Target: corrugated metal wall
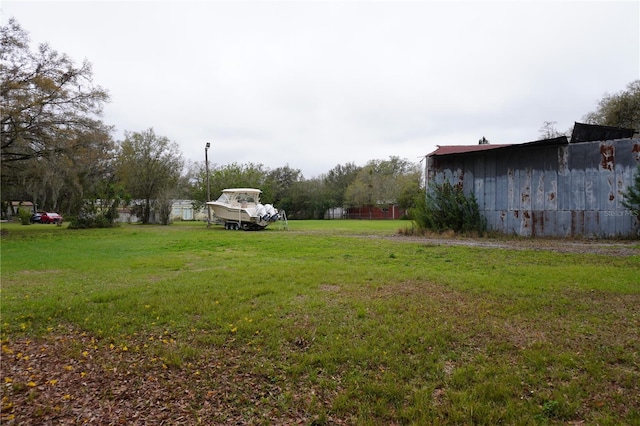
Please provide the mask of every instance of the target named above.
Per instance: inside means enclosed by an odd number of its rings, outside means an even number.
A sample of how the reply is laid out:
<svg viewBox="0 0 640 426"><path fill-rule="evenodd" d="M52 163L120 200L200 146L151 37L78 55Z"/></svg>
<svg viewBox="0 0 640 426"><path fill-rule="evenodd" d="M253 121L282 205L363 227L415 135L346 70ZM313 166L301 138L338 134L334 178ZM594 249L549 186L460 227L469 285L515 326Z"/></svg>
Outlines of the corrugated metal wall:
<svg viewBox="0 0 640 426"><path fill-rule="evenodd" d="M446 179L453 184L462 184L466 194L474 193L489 229L523 236L570 236L609 237L637 235L639 227L637 216L622 205L623 193L631 183L640 161L640 139L623 139L621 140L548 145L532 143L463 154L441 155L428 158L429 180L441 183Z"/></svg>

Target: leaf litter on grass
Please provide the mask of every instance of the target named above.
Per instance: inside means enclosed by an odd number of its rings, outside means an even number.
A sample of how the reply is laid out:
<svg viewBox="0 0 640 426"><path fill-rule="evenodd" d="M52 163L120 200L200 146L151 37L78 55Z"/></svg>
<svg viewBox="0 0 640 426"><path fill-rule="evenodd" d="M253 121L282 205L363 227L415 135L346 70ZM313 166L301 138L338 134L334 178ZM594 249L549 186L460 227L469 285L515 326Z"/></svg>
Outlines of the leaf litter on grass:
<svg viewBox="0 0 640 426"><path fill-rule="evenodd" d="M234 283L234 292L218 290L227 275L219 273L220 259L255 257L255 246L248 247L245 235L223 233L234 252L199 252L187 260L199 274L154 267L171 253L173 245L163 245L165 252L140 265L140 286L129 286L144 295L127 303L113 297L113 289L99 282L89 300L101 308L116 304L104 314L136 318L135 327L86 328L87 333L70 327L54 327L46 334L38 333L53 321L68 321L81 328L84 315L49 315L48 311L29 311L40 306L6 298L16 307L11 327L4 327L2 346L2 424L57 423L197 424L374 424L485 423L498 422L616 424L615 420L632 422L639 413L639 297L630 278L621 287L589 278L595 262L609 278L620 270L633 276L638 246L604 247L591 245L557 250L554 242L499 241L492 247L457 248L426 239L368 236L354 239L310 239L292 255L292 241L269 247L272 267L265 275L281 277L277 286L256 289L253 281ZM218 288L202 281L201 275L218 273ZM265 322L260 324L252 303L261 302ZM210 311L220 299L227 309L213 315ZM179 333L163 334L177 319ZM23 318L34 323L26 331L19 326ZM176 310L176 300L195 309ZM225 263L223 267L246 272L241 266ZM167 286L160 286L156 277L169 277ZM133 317L134 302L138 302L142 314ZM588 253L583 257L568 255L564 251ZM386 240L419 245L389 245ZM573 272L590 263L584 274ZM307 273L313 270L324 271L320 277ZM199 336L184 332L194 326ZM547 278L558 271L563 279ZM164 312L154 313L169 300ZM262 237L268 234L251 234L248 238ZM189 236L200 247L205 243ZM189 285L177 279L190 278ZM376 238L375 247L367 242Z"/></svg>
<svg viewBox="0 0 640 426"><path fill-rule="evenodd" d="M209 348L200 356L179 366L167 365L167 359L153 354L148 339L130 337L126 343L119 344L95 338L70 328L66 334L50 334L40 338L17 337L7 338L2 342L1 385L2 410L0 420L2 424L49 423L80 424L89 423L112 424L307 424L315 420L311 405L319 402L309 400L308 396L316 393L287 383L274 375L279 373L262 374L247 364L264 363L256 352L232 345ZM294 404L282 403L285 397L298 401ZM341 419L332 419L333 424L342 424ZM161 340L154 339L154 343L162 345ZM329 398L321 403L330 403Z"/></svg>

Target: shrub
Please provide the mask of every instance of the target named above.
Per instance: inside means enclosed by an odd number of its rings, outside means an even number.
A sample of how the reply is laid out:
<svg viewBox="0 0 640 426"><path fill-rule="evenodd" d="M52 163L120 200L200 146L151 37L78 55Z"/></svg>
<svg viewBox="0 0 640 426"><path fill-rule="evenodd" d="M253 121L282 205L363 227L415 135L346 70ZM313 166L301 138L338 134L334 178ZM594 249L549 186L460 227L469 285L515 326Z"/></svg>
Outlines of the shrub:
<svg viewBox="0 0 640 426"><path fill-rule="evenodd" d="M411 217L416 223L419 228L432 230L440 232L451 230L455 232L473 232L484 233L486 229L486 221L480 214L476 198L473 194L465 196L461 186L453 186L448 182L441 184L432 184L427 192L427 196L420 195L416 201L416 207L411 210Z"/></svg>
<svg viewBox="0 0 640 426"><path fill-rule="evenodd" d="M622 203L624 206L634 212L636 216L640 217L640 166L638 166L634 181L632 185L628 187L624 194L625 199Z"/></svg>
<svg viewBox="0 0 640 426"><path fill-rule="evenodd" d="M98 186L93 197L84 201L77 216L70 221L69 228L74 229L99 228L110 228L115 226L116 219L118 218L118 207L124 203L125 205L129 203L129 198L124 191L122 186L107 181Z"/></svg>
<svg viewBox="0 0 640 426"><path fill-rule="evenodd" d="M29 225L31 224L30 220L32 215L31 212L25 209L21 208L19 208L17 213L19 218L22 225Z"/></svg>
<svg viewBox="0 0 640 426"><path fill-rule="evenodd" d="M110 206L102 206L97 200L88 200L84 202L79 214L70 221L69 228L72 229L107 228L113 227L115 222L116 214L115 208L111 208Z"/></svg>

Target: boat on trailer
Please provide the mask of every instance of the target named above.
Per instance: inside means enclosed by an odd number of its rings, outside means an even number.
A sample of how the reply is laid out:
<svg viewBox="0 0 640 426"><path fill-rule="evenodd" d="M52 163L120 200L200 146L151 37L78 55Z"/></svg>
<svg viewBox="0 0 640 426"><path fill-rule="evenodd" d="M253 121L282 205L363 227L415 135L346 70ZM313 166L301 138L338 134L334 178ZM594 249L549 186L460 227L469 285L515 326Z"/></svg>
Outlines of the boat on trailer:
<svg viewBox="0 0 640 426"><path fill-rule="evenodd" d="M225 229L260 230L265 228L270 224L280 219L280 212L270 204L261 204L260 199L262 191L254 188L230 188L223 190L219 198L215 201L211 201L206 203L211 209L217 218L224 223Z"/></svg>

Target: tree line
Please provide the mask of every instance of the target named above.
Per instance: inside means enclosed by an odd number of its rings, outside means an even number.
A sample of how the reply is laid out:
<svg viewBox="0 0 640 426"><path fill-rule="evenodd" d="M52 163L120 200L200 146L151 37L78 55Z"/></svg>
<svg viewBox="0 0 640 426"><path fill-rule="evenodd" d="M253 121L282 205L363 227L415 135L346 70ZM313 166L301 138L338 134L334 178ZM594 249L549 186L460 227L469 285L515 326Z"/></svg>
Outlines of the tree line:
<svg viewBox="0 0 640 426"><path fill-rule="evenodd" d="M155 133L154 128L125 132L123 141L113 140L114 127L100 120L104 104L110 101L108 91L94 83L91 64L86 60L78 65L69 57L45 43L32 50L28 33L13 19L0 29L1 164L2 212L6 212L12 200L31 201L41 210L53 210L88 221L112 223L118 207L127 204L144 223L149 223L152 211L160 213L161 222L168 223L173 199L194 199L194 208L202 207L207 200L207 179L205 163L186 163L176 142ZM256 187L263 191L264 199L287 211L289 218L322 218L329 208L399 205L403 209L413 208L423 195L421 165L393 156L387 159L370 160L363 167L350 162L338 165L319 177L305 178L299 170L287 165L273 169L255 163L241 164L213 165L209 171L210 194L214 198L227 187ZM640 79L629 84L626 91L604 97L597 110L584 117L589 123L640 128Z"/></svg>
<svg viewBox="0 0 640 426"><path fill-rule="evenodd" d="M32 200L40 210L52 210L75 216L95 217L99 212L109 212L101 219L112 220L119 205L129 205L144 223L149 223L152 211L160 212L162 222L168 221L172 199L192 199L197 209L207 201L206 172L204 163L186 164L177 144L149 128L141 131L125 132L124 139L118 142L113 139L114 128L100 120L104 104L110 101L108 91L94 83L91 64L87 61L77 65L66 55L58 52L46 43L32 51L28 34L15 19L10 19L7 25L1 28L0 77L0 94L2 98L1 134L2 186L3 213L11 200ZM211 167L209 179L213 198L226 187L256 187L263 190L264 198L289 212L290 217L305 218L321 218L328 208L339 206L369 206L399 202L406 208L419 192L421 173L418 165L397 157L384 160L372 160L362 167L349 163L337 165L321 177L305 179L300 170L287 166L270 169L261 164L231 164Z"/></svg>

